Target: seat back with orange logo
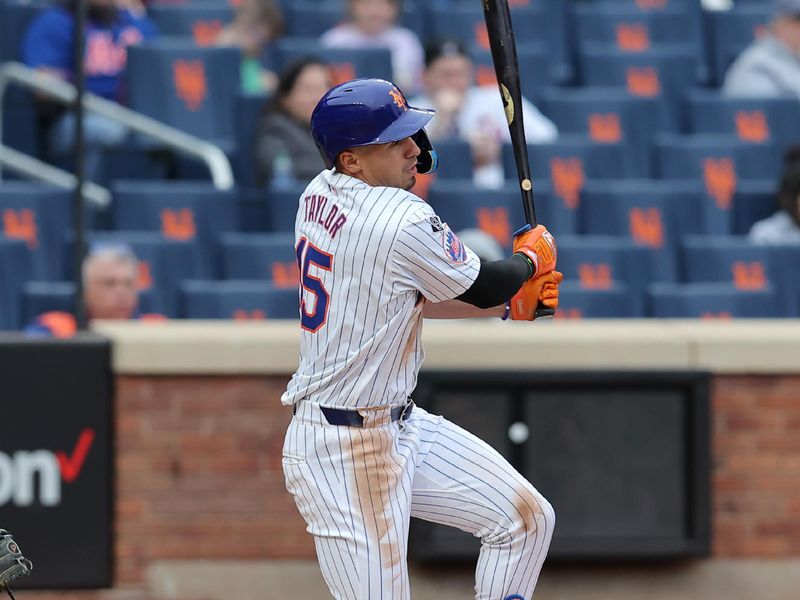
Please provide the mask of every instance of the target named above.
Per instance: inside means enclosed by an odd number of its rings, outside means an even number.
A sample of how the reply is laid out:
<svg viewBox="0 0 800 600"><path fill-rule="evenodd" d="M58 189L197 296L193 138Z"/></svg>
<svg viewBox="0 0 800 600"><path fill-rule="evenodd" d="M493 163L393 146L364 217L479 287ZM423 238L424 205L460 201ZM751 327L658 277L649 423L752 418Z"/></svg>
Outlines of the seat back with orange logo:
<svg viewBox="0 0 800 600"><path fill-rule="evenodd" d="M519 50L528 42L543 42L550 52L550 61L545 70L537 72L534 77L522 77L523 93L526 79L544 78L553 81L567 81L572 75L572 68L568 57L567 42L569 38L565 26L565 6L561 0L535 0L527 2L523 0L512 0L510 4L513 27ZM433 6L426 12L429 16L429 37L459 39L467 46L489 50L489 41L482 7L479 3L461 3Z"/></svg>
<svg viewBox="0 0 800 600"><path fill-rule="evenodd" d="M692 44L699 48L698 30L695 26L694 20L698 15L679 6L667 6L662 10L641 10L638 6L616 3L587 3L578 5L574 8L577 37L580 43L591 42L601 42L612 44L621 52L641 52L665 43L673 44L678 43Z"/></svg>
<svg viewBox="0 0 800 600"><path fill-rule="evenodd" d="M148 15L155 23L161 35L191 38L198 46L209 46L214 44L217 36L224 25L232 21L234 14L232 6L221 3L215 4L194 4L174 5L154 4L148 8Z"/></svg>
<svg viewBox="0 0 800 600"><path fill-rule="evenodd" d="M329 66L334 85L357 78L366 77L373 77L391 80L393 74L390 51L385 48L328 48L321 45L318 39L308 38L282 38L275 43L273 52L275 69L280 70L296 60L311 55L320 56Z"/></svg>
<svg viewBox="0 0 800 600"><path fill-rule="evenodd" d="M554 317L561 319L619 318L630 318L642 316L638 303L625 284L616 282L610 287L603 289L588 289L580 286L576 281L564 281L559 287L559 306Z"/></svg>
<svg viewBox="0 0 800 600"><path fill-rule="evenodd" d="M780 166L775 147L769 144L754 144L744 143L730 135L705 134L682 136L659 136L654 145L654 161L657 176L668 179L695 180L702 189L702 231L711 234L729 234L735 231L735 222L739 219L734 204L739 189L747 180L774 181L778 176Z"/></svg>
<svg viewBox="0 0 800 600"><path fill-rule="evenodd" d="M229 319L244 320L299 319L299 300L297 288L279 288L268 282L258 281L236 280L238 281L186 281L181 285L182 305L181 317L196 319Z"/></svg>
<svg viewBox="0 0 800 600"><path fill-rule="evenodd" d="M625 169L625 176L648 177L650 172L650 148L652 140L658 131L667 131L671 128L663 117L662 98L632 96L619 86L615 88L549 88L543 92L539 106L544 114L553 120L559 129L560 137L579 135L604 149L607 144L618 145L622 150L624 158L616 169Z"/></svg>
<svg viewBox="0 0 800 600"><path fill-rule="evenodd" d="M760 145L769 144L781 147L800 139L800 121L797 117L797 100L789 98L727 98L715 91L692 91L688 96L687 114L690 131L698 133L727 134L736 137L739 142Z"/></svg>
<svg viewBox="0 0 800 600"><path fill-rule="evenodd" d="M701 233L701 193L697 184L690 182L645 180L639 181L593 181L586 185L583 198L583 220L584 231L589 234L623 236L635 244L652 251L652 261L649 266L655 280L676 281L679 271L677 246L683 235Z"/></svg>
<svg viewBox="0 0 800 600"><path fill-rule="evenodd" d="M683 284L655 284L650 288L648 298L648 316L659 318L697 318L705 320L727 320L741 318L773 318L780 315L777 306L777 296L775 290L771 288L755 291L741 291L727 283L685 283Z"/></svg>
<svg viewBox="0 0 800 600"><path fill-rule="evenodd" d="M558 84L557 73L551 70L552 62L552 53L546 44L538 42L527 42L516 49L520 71L523 75L520 80L520 84L523 97L531 101L535 102L547 86ZM490 50L474 46L469 50L475 66L475 77L477 85L492 87L497 90L497 81ZM526 74L536 74L532 76Z"/></svg>
<svg viewBox="0 0 800 600"><path fill-rule="evenodd" d="M223 278L233 280L269 281L279 288L297 289L299 284L299 270L294 248L294 235L289 233L262 234L258 233L226 233L222 237Z"/></svg>
<svg viewBox="0 0 800 600"><path fill-rule="evenodd" d="M202 261L201 276L217 276L220 271L219 238L223 232L239 230L239 217L236 192L232 191L221 191L204 182L183 182L121 181L113 184L112 225L116 230L159 232L164 240L192 243L198 248Z"/></svg>
<svg viewBox="0 0 800 600"><path fill-rule="evenodd" d="M240 54L238 49L228 47L206 46L197 46L193 40L187 41L162 40L129 49L127 68L129 103L132 109L200 137L228 146L233 140L234 100L240 89Z"/></svg>
<svg viewBox="0 0 800 600"><path fill-rule="evenodd" d="M20 301L23 284L31 278L31 252L24 240L9 239L0 235L0 331L13 330L21 327L21 308Z"/></svg>
<svg viewBox="0 0 800 600"><path fill-rule="evenodd" d="M610 86L624 88L634 97L659 99L659 113L654 117L661 131L678 130L680 125L679 107L686 90L704 82L704 72L695 46L690 44L657 46L637 53L621 52L615 47L608 44L586 43L581 46L579 56L584 84L592 86Z"/></svg>
<svg viewBox="0 0 800 600"><path fill-rule="evenodd" d="M25 182L9 181L0 186L0 236L23 241L31 252L31 266L33 278L39 280L59 280L63 278L69 258L64 251L65 236L71 228L71 192L58 188Z"/></svg>
<svg viewBox="0 0 800 600"><path fill-rule="evenodd" d="M774 280L768 248L750 244L745 236L687 236L682 243L683 260L686 278L690 282L718 282L727 283L739 290L750 291L766 289Z"/></svg>

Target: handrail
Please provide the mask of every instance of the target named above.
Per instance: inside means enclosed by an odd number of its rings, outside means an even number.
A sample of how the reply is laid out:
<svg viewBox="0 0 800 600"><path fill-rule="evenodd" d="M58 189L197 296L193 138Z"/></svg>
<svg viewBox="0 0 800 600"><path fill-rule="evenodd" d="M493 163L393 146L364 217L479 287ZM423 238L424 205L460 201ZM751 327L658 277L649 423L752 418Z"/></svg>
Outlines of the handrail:
<svg viewBox="0 0 800 600"><path fill-rule="evenodd" d="M91 93L85 93L83 101L85 109L122 123L135 131L146 135L183 154L200 159L208 166L213 184L217 189L228 190L234 187L234 180L229 160L223 151L213 144ZM4 163L26 175L64 187L74 186L74 177L67 172L47 164L33 157L27 156L3 145L2 115L5 93L10 82L45 94L51 99L67 104L74 102L76 95L75 86L51 74L30 68L18 62L7 62L0 65L0 164ZM107 205L110 198L109 191L96 184L87 183L83 191L85 198L103 206Z"/></svg>

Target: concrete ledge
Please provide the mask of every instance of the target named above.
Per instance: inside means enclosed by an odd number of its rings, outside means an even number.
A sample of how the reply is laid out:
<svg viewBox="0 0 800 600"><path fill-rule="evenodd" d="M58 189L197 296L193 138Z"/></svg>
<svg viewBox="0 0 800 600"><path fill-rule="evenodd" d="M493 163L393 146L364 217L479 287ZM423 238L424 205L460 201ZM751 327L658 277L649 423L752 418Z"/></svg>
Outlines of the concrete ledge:
<svg viewBox="0 0 800 600"><path fill-rule="evenodd" d="M745 560L713 559L677 565L609 566L544 566L535 597L544 600L705 600L796 600L800 582L800 560ZM330 597L315 561L164 561L153 563L147 571L148 593L160 599L205 598L212 600L273 600L295 598L321 599ZM457 567L428 569L411 568L410 575L413 600L463 600L473 597L474 566L466 565Z"/></svg>
<svg viewBox="0 0 800 600"><path fill-rule="evenodd" d="M426 321L423 334L426 356L423 369L444 369L467 368L523 370L533 368L580 370L694 369L725 373L800 373L800 320L724 321L640 320L577 321L545 321L534 324L487 321ZM167 323L97 322L92 329L114 340L114 369L119 374L287 374L296 370L300 332L296 321L244 322L220 321L176 321Z"/></svg>

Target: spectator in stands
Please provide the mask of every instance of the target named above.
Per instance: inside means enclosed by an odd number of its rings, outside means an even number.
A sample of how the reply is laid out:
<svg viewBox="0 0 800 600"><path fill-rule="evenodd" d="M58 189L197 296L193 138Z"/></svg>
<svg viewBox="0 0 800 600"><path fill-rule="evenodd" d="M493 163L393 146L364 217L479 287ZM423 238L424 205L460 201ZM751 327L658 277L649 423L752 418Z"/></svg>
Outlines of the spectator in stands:
<svg viewBox="0 0 800 600"><path fill-rule="evenodd" d="M400 11L401 0L348 0L350 22L339 25L325 33L321 38L322 45L328 47L361 48L387 48L391 51L393 74L393 81L408 95L415 93L420 89L423 64L423 49L418 37L413 31L395 24Z"/></svg>
<svg viewBox="0 0 800 600"><path fill-rule="evenodd" d="M502 143L511 140L502 101L496 86L478 87L474 81L474 64L462 44L456 40L439 40L425 46L424 94L408 101L414 106L434 108L438 112L427 128L431 140L461 138L470 142L474 163L474 183L481 187L498 187L503 184L504 176L501 161ZM544 143L553 141L558 135L557 127L532 104L524 98L522 106L527 143Z"/></svg>
<svg viewBox="0 0 800 600"><path fill-rule="evenodd" d="M105 319L116 320L164 318L157 315L142 315L137 312L139 302L137 285L138 269L138 259L128 245L118 244L105 244L93 249L83 261L82 270L83 294L88 321ZM27 334L60 337L69 337L77 331L77 323L73 314L57 311L52 311L38 316L25 330Z"/></svg>
<svg viewBox="0 0 800 600"><path fill-rule="evenodd" d="M722 90L725 95L736 97L771 97L784 95L795 96L800 100L800 0L773 0L774 8L773 17L768 26L768 33L756 40L740 55L727 72Z"/></svg>
<svg viewBox="0 0 800 600"><path fill-rule="evenodd" d="M273 72L265 69L262 63L264 52L268 45L283 33L283 18L280 7L276 0L243 0L236 8L234 20L222 30L216 40L217 45L238 47L242 50L241 79L243 93L255 93L272 92L277 82L277 77Z"/></svg>
<svg viewBox="0 0 800 600"><path fill-rule="evenodd" d="M790 148L786 153L784 159L784 168L779 185L778 200L781 209L771 216L755 223L749 233L750 240L757 244L768 245L800 245L800 145Z"/></svg>
<svg viewBox="0 0 800 600"><path fill-rule="evenodd" d="M481 260L487 262L501 260L506 257L502 247L493 236L480 229L474 228L469 228L457 232L458 238L477 255Z"/></svg>
<svg viewBox="0 0 800 600"><path fill-rule="evenodd" d="M274 96L265 107L256 138L256 182L262 186L272 183L290 183L297 180L306 181L315 177L324 167L324 163L311 135L310 128L311 115L318 101L332 86L329 70L325 64L315 59L301 59L291 65L282 73Z"/></svg>
<svg viewBox="0 0 800 600"><path fill-rule="evenodd" d="M126 49L156 35L155 25L147 18L141 0L88 0L88 21L86 26L84 64L87 91L109 100L124 103L123 76L126 64ZM30 67L44 71L70 82L74 80L73 41L76 0L68 0L63 4L46 9L33 20L24 37L22 52L24 62ZM126 140L129 130L123 124L88 111L84 117L85 173L88 180L96 179L101 175L102 148L120 145ZM76 127L73 113L60 106L53 106L43 98L41 108L51 121L47 134L47 150L51 161L62 161L72 155Z"/></svg>

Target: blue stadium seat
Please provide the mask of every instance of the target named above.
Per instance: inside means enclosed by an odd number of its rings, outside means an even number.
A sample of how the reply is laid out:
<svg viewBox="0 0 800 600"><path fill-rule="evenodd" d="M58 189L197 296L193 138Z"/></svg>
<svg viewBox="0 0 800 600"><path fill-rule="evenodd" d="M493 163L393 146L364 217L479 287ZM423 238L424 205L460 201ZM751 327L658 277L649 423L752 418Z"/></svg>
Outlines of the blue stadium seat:
<svg viewBox="0 0 800 600"><path fill-rule="evenodd" d="M554 196L562 201L567 208L574 209L579 206L581 192L587 180L596 179L621 179L631 174L625 159L625 149L621 143L595 144L586 136L565 134L552 143L528 145L529 162L536 192L541 182L548 182ZM506 179L514 181L517 177L516 166L512 145L508 143L503 146L502 157Z"/></svg>
<svg viewBox="0 0 800 600"><path fill-rule="evenodd" d="M435 177L443 179L467 179L473 176L473 162L471 146L467 141L455 139L453 140L438 140L434 143L439 159L439 166Z"/></svg>
<svg viewBox="0 0 800 600"><path fill-rule="evenodd" d="M233 20L234 10L230 4L195 4L167 5L155 3L148 6L148 14L156 25L160 34L166 36L176 36L192 38L198 46L208 46L213 44L217 36L224 26Z"/></svg>
<svg viewBox="0 0 800 600"><path fill-rule="evenodd" d="M374 77L393 80L393 74L390 51L385 48L324 48L316 38L298 38L280 38L275 44L272 51L272 67L277 71L281 71L293 62L301 58L311 56L321 60L329 66L334 83L340 83L351 79L363 77Z"/></svg>
<svg viewBox="0 0 800 600"><path fill-rule="evenodd" d="M796 316L798 283L797 279L797 263L791 268L791 258L800 258L800 253L783 254L770 247L751 244L745 237L733 236L687 236L682 243L684 273L686 282L719 282L726 283L741 291L756 291L773 288L777 294L779 311L772 316Z"/></svg>
<svg viewBox="0 0 800 600"><path fill-rule="evenodd" d="M584 232L588 234L621 236L634 241L637 245L653 248L651 270L657 281L676 281L679 273L678 244L683 234L702 233L699 211L701 192L698 185L688 182L645 180L622 180L618 181L589 181L584 191L582 210Z"/></svg>
<svg viewBox="0 0 800 600"><path fill-rule="evenodd" d="M160 232L164 238L185 241L195 241L201 261L203 277L216 277L221 269L221 260L219 256L219 237L223 232L239 230L237 196L236 191L221 191L206 183L152 181L120 181L113 184L112 223L115 230Z"/></svg>
<svg viewBox="0 0 800 600"><path fill-rule="evenodd" d="M148 298L147 312L160 314L169 317L177 317L179 308L179 282L181 278L195 278L203 275L203 266L197 240L165 239L160 233L150 232L112 231L95 233L89 236L90 248L106 245L124 244L131 248L139 261L138 283L140 295Z"/></svg>
<svg viewBox="0 0 800 600"><path fill-rule="evenodd" d="M705 90L693 90L688 93L687 104L689 131L696 133L708 133L727 134L735 136L743 143L766 144L776 145L782 149L800 139L800 119L798 119L798 103L796 98L730 98L721 96L718 92Z"/></svg>
<svg viewBox="0 0 800 600"><path fill-rule="evenodd" d="M21 326L24 327L33 322L36 317L45 313L54 311L72 313L74 309L74 303L75 285L70 282L27 282L22 289L22 303Z"/></svg>
<svg viewBox="0 0 800 600"><path fill-rule="evenodd" d="M706 14L707 18L707 29L706 34L709 42L713 76L713 83L718 86L723 83L726 71L730 65L740 53L764 31L772 16L772 8L768 2L758 3L754 2L743 5L739 1L730 10L718 11L710 11Z"/></svg>
<svg viewBox="0 0 800 600"><path fill-rule="evenodd" d="M543 113L553 120L562 134L578 134L586 136L596 144L622 144L625 149L625 162L630 170L629 176L648 176L650 171L650 154L652 137L663 127L654 116L659 112L659 100L654 98L632 97L624 90L616 88L591 88L557 89L550 88L543 93L540 107Z"/></svg>
<svg viewBox="0 0 800 600"><path fill-rule="evenodd" d="M634 244L630 239L614 236L587 236L559 236L557 240L558 244L558 270L564 273L566 281L575 282L583 289L594 290L610 289L617 284L625 284L631 293L636 313L642 315L644 308L643 302L645 289L655 279L651 268L654 263L656 250Z"/></svg>
<svg viewBox="0 0 800 600"><path fill-rule="evenodd" d="M271 186L266 191L265 198L269 228L269 232L293 233L301 195L307 186L307 182L297 182L296 184L283 188Z"/></svg>
<svg viewBox="0 0 800 600"><path fill-rule="evenodd" d="M587 86L620 87L626 89L630 95L657 100L659 109L658 119L660 130L679 130L682 126L681 102L686 91L696 85L703 82L704 72L699 61L696 47L689 45L665 45L637 53L624 53L609 44L587 44L583 44L579 52L581 79Z"/></svg>
<svg viewBox="0 0 800 600"><path fill-rule="evenodd" d="M520 46L533 41L544 42L550 53L551 60L546 78L559 83L569 81L573 74L568 49L568 37L565 22L565 8L562 0L549 0L514 6L511 10L515 39ZM489 49L489 42L481 3L465 3L448 6L432 6L428 9L429 21L429 36L436 38L459 38L468 46L475 44L482 49Z"/></svg>
<svg viewBox="0 0 800 600"><path fill-rule="evenodd" d="M431 186L429 193L429 203L454 232L477 227L494 237L505 250L511 250L513 232L525 224L520 192L517 184L508 185L501 189L488 190L477 188L468 180L460 181L435 181ZM554 198L547 184L536 185L535 196L537 220L545 225L557 236L576 233L577 209L568 209L561 201Z"/></svg>
<svg viewBox="0 0 800 600"><path fill-rule="evenodd" d="M780 153L777 147L770 144L743 143L733 136L716 134L695 134L686 136L664 135L658 136L654 145L654 170L657 176L666 179L692 179L703 183L702 222L706 233L726 234L734 231L732 207L734 195L741 180L777 180L780 168Z"/></svg>
<svg viewBox="0 0 800 600"><path fill-rule="evenodd" d="M779 316L775 291L770 287L755 291L742 291L729 284L723 283L670 284L662 283L651 285L648 296L649 304L648 316L659 318L694 318L717 319L742 318L772 318Z"/></svg>
<svg viewBox="0 0 800 600"><path fill-rule="evenodd" d="M200 47L191 42L177 40L161 40L129 48L126 75L129 93L129 104L132 109L219 145L228 152L233 146L233 120L235 99L240 91L240 51L234 48Z"/></svg>
<svg viewBox="0 0 800 600"><path fill-rule="evenodd" d="M641 52L662 44L686 43L696 47L696 54L700 55L700 45L698 25L695 21L700 15L696 12L686 11L683 6L672 6L656 11L643 11L638 6L630 4L599 2L576 4L573 9L576 32L576 38L580 43L591 42L613 43L622 52Z"/></svg>
<svg viewBox="0 0 800 600"><path fill-rule="evenodd" d="M24 240L11 239L0 236L0 331L18 329L20 325L21 308L20 304L23 284L31 278L31 252Z"/></svg>
<svg viewBox="0 0 800 600"><path fill-rule="evenodd" d="M63 254L64 235L71 227L72 204L71 191L33 183L12 181L0 184L0 232L8 238L25 240L31 251L32 278L36 280L57 280L62 278L67 259Z"/></svg>
<svg viewBox="0 0 800 600"><path fill-rule="evenodd" d="M222 236L223 279L236 280L271 281L276 287L297 289L299 282L299 271L294 246L294 235L289 233L263 234L227 233Z"/></svg>
<svg viewBox="0 0 800 600"><path fill-rule="evenodd" d="M520 85L523 96L535 104L547 86L558 84L557 73L553 73L551 69L552 61L551 53L547 45L541 42L526 42L517 44L517 53L520 72ZM473 43L469 51L475 66L475 78L478 85L485 86L491 86L497 90L497 82L495 70L490 50L481 47Z"/></svg>
<svg viewBox="0 0 800 600"><path fill-rule="evenodd" d="M185 281L181 287L183 298L183 313L184 318L203 319L231 319L252 320L271 319L299 319L298 288L279 288L270 283L258 281Z"/></svg>
<svg viewBox="0 0 800 600"><path fill-rule="evenodd" d="M22 43L29 24L38 13L44 8L49 7L52 3L42 0L35 0L31 2L23 0L3 0L0 4L0 63L11 60L16 61L21 61Z"/></svg>
<svg viewBox="0 0 800 600"><path fill-rule="evenodd" d="M729 233L733 235L744 235L748 234L752 226L756 222L772 215L779 209L776 192L777 184L774 180L745 180L738 183L732 199L732 214L731 227Z"/></svg>
<svg viewBox="0 0 800 600"><path fill-rule="evenodd" d="M261 114L268 101L268 96L264 94L240 94L235 99L234 130L236 145L234 165L234 170L237 183L241 186L254 186L256 179L255 147Z"/></svg>
<svg viewBox="0 0 800 600"><path fill-rule="evenodd" d="M768 246L769 256L773 272L777 281L777 289L780 294L779 299L779 304L786 316L793 317L800 317L800 277L798 277L798 265L800 265L800 247L787 245L785 246Z"/></svg>
<svg viewBox="0 0 800 600"><path fill-rule="evenodd" d="M565 281L560 285L559 306L556 310L555 317L561 319L606 318L628 318L642 316L637 307L637 302L624 283L616 283L607 289L584 289L577 282Z"/></svg>

